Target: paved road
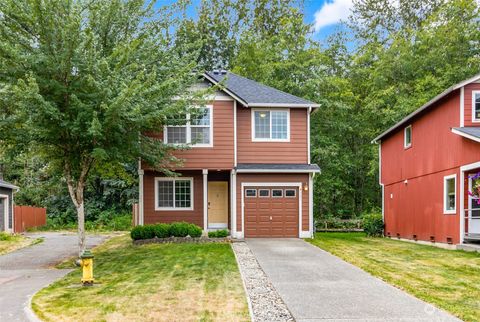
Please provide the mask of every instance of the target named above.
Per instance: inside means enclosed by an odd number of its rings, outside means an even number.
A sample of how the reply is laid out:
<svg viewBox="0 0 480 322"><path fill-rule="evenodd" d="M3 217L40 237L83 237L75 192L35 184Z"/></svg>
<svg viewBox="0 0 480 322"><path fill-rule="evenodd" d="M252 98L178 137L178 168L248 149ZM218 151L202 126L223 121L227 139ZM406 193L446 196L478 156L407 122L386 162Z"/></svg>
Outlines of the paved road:
<svg viewBox="0 0 480 322"><path fill-rule="evenodd" d="M44 237L44 241L39 244L21 249L12 253L0 256L0 321L7 321L11 322L22 321L29 321L36 320L29 313L28 307L31 297L39 290L71 271L67 269L58 270L53 268L54 265L66 258L77 255L77 235L70 233L45 232L26 235L32 238ZM105 236L87 236L87 246L92 247L99 244L105 239Z"/></svg>
<svg viewBox="0 0 480 322"><path fill-rule="evenodd" d="M417 321L461 321L454 317L376 278L356 267L300 239L247 239L247 243L257 259L259 263L286 304L297 322L318 321Z"/></svg>

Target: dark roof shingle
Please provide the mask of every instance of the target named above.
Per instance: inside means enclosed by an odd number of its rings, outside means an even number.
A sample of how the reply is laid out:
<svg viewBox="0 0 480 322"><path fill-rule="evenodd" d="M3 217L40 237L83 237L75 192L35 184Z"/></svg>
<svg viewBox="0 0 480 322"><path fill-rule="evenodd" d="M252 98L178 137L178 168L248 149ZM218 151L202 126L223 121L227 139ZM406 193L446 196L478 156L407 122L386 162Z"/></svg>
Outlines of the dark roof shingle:
<svg viewBox="0 0 480 322"><path fill-rule="evenodd" d="M205 77L216 84L224 81L222 85L225 86L225 90L236 96L241 102L243 104L249 107L275 106L290 107L319 107L320 105L296 96L284 92L230 72L206 72Z"/></svg>
<svg viewBox="0 0 480 322"><path fill-rule="evenodd" d="M456 127L451 130L457 131L470 136L480 139L480 127Z"/></svg>

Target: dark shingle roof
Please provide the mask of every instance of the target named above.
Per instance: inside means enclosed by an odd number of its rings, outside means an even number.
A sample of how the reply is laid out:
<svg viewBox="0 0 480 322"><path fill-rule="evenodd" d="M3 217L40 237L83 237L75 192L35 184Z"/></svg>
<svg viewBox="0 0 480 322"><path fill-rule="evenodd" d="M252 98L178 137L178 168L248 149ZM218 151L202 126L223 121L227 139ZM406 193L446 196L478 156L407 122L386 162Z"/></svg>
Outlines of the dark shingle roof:
<svg viewBox="0 0 480 322"><path fill-rule="evenodd" d="M271 164L261 163L257 164L249 163L241 163L237 165L236 170L239 172L280 172L278 173L285 172L298 172L300 173L320 172L319 166L315 164Z"/></svg>
<svg viewBox="0 0 480 322"><path fill-rule="evenodd" d="M216 84L225 81L222 83L225 91L243 104L249 107L273 107L277 106L282 107L319 107L320 105L296 96L287 93L235 74L231 72L216 72L207 72L204 74L207 79Z"/></svg>
<svg viewBox="0 0 480 322"><path fill-rule="evenodd" d="M18 189L18 187L5 181L0 179L0 187L2 187L12 189Z"/></svg>
<svg viewBox="0 0 480 322"><path fill-rule="evenodd" d="M480 127L457 127L452 129L453 132L460 135L465 134L466 136L470 136L475 138L480 139Z"/></svg>

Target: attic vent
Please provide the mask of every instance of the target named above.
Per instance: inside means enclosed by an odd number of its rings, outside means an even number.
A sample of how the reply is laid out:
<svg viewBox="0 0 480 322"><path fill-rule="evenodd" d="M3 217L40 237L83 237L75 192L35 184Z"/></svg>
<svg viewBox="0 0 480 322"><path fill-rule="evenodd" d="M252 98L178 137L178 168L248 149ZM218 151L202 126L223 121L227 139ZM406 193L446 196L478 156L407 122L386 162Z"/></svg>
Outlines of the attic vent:
<svg viewBox="0 0 480 322"><path fill-rule="evenodd" d="M219 72L222 74L227 74L227 71L223 69Z"/></svg>
<svg viewBox="0 0 480 322"><path fill-rule="evenodd" d="M430 241L434 243L435 241L435 237L434 236L430 236Z"/></svg>
<svg viewBox="0 0 480 322"><path fill-rule="evenodd" d="M213 72L214 74L218 74L221 72L217 69L214 69Z"/></svg>
<svg viewBox="0 0 480 322"><path fill-rule="evenodd" d="M447 237L447 243L449 244L453 244L453 239L451 237Z"/></svg>

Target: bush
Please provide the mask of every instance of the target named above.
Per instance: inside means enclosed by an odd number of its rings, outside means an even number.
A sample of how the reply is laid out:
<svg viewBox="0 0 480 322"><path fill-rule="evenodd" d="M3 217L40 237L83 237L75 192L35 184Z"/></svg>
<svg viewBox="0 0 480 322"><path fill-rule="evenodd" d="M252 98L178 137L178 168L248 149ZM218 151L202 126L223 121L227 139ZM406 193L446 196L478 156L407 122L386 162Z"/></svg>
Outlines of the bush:
<svg viewBox="0 0 480 322"><path fill-rule="evenodd" d="M0 241L6 241L13 240L14 238L14 236L8 233L2 232L0 232Z"/></svg>
<svg viewBox="0 0 480 322"><path fill-rule="evenodd" d="M222 230L212 231L208 232L208 237L211 238L224 238L228 236L228 230L224 229Z"/></svg>
<svg viewBox="0 0 480 322"><path fill-rule="evenodd" d="M170 225L170 236L179 237L186 237L189 233L189 225L191 224L184 222L175 222L171 224Z"/></svg>
<svg viewBox="0 0 480 322"><path fill-rule="evenodd" d="M363 228L367 236L372 237L378 237L383 235L383 234L384 225L382 215L377 213L372 213L374 214L370 214L364 215L362 223L363 223Z"/></svg>
<svg viewBox="0 0 480 322"><path fill-rule="evenodd" d="M159 238L166 238L170 237L170 225L162 223L154 225L154 232L156 237Z"/></svg>
<svg viewBox="0 0 480 322"><path fill-rule="evenodd" d="M194 224L190 224L188 228L188 235L193 238L201 237L202 233L202 229L198 226Z"/></svg>
<svg viewBox="0 0 480 322"><path fill-rule="evenodd" d="M155 237L155 225L146 225L142 226L137 226L132 229L130 234L132 239L135 240L146 239L150 239Z"/></svg>

